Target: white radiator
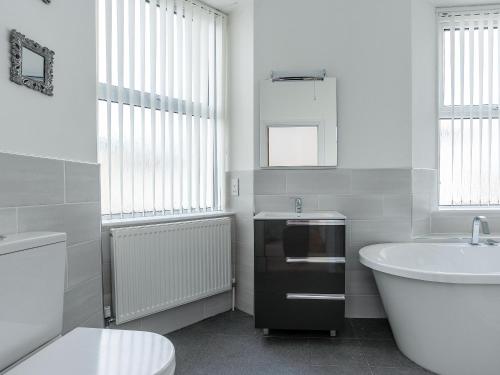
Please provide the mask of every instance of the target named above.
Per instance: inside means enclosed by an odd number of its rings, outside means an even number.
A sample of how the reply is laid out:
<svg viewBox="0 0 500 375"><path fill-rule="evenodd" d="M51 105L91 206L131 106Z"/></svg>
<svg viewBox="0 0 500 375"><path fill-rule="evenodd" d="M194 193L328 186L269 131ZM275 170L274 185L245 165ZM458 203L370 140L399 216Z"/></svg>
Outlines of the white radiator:
<svg viewBox="0 0 500 375"><path fill-rule="evenodd" d="M113 289L113 306L117 325L123 323L229 290L231 289L231 239L230 218L211 219L122 228L111 230L112 283Z"/></svg>

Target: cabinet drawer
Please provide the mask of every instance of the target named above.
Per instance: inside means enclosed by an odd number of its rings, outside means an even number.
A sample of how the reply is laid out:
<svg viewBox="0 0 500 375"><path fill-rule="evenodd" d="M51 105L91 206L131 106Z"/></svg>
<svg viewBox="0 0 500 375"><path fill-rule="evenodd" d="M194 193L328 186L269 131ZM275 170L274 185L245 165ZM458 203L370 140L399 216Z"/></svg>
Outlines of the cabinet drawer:
<svg viewBox="0 0 500 375"><path fill-rule="evenodd" d="M344 320L344 312L345 302L343 298L343 294L339 295L325 294L304 294L293 292L287 293L255 293L255 322L257 328L286 329L323 330L334 330L342 328Z"/></svg>
<svg viewBox="0 0 500 375"><path fill-rule="evenodd" d="M335 221L343 224L329 225L312 225L299 220L283 220L261 221L258 220L254 222L255 234L255 256L298 257L345 257L345 224L341 221Z"/></svg>
<svg viewBox="0 0 500 375"><path fill-rule="evenodd" d="M344 293L345 287L345 264L342 262L334 263L316 262L287 262L287 258L271 257L255 257L255 292L268 292L285 293L292 290L296 292L305 293Z"/></svg>

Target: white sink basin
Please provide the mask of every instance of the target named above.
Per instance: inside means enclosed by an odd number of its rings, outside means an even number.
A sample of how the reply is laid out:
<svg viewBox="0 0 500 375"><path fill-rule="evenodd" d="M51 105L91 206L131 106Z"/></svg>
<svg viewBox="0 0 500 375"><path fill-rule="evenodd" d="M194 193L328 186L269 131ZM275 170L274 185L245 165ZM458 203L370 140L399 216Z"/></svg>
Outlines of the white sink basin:
<svg viewBox="0 0 500 375"><path fill-rule="evenodd" d="M254 220L312 220L344 220L347 218L345 216L335 211L330 211L326 212L306 212L302 213L288 212L261 212L254 216Z"/></svg>

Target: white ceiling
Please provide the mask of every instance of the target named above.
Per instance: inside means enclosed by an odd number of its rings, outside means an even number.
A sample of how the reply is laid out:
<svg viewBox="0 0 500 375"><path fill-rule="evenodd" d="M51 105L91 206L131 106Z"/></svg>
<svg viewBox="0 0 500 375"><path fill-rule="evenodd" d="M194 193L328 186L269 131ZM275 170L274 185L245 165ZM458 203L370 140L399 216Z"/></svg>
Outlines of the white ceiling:
<svg viewBox="0 0 500 375"><path fill-rule="evenodd" d="M492 4L500 5L500 0L437 0L425 0L437 7L465 6L485 5ZM251 0L205 0L204 2L213 7L227 13L231 12L237 5L247 1L253 1Z"/></svg>
<svg viewBox="0 0 500 375"><path fill-rule="evenodd" d="M204 2L209 5L215 8L227 13L234 9L237 5L243 1L247 1L245 0L205 0Z"/></svg>
<svg viewBox="0 0 500 375"><path fill-rule="evenodd" d="M462 6L473 6L482 5L495 4L499 4L500 1L476 0L428 0L429 2L437 7L441 7Z"/></svg>

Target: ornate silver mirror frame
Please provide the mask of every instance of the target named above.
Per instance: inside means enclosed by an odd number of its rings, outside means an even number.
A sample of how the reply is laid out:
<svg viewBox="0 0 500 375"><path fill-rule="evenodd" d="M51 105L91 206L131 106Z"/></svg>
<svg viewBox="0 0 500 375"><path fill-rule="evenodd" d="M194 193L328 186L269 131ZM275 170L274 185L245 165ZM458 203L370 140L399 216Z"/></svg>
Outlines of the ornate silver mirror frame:
<svg viewBox="0 0 500 375"><path fill-rule="evenodd" d="M10 80L20 85L22 85L50 96L53 96L53 70L54 52L49 49L30 39L13 29L10 34L11 54ZM23 47L42 57L44 61L43 66L43 80L36 80L23 75L22 64L23 66Z"/></svg>

